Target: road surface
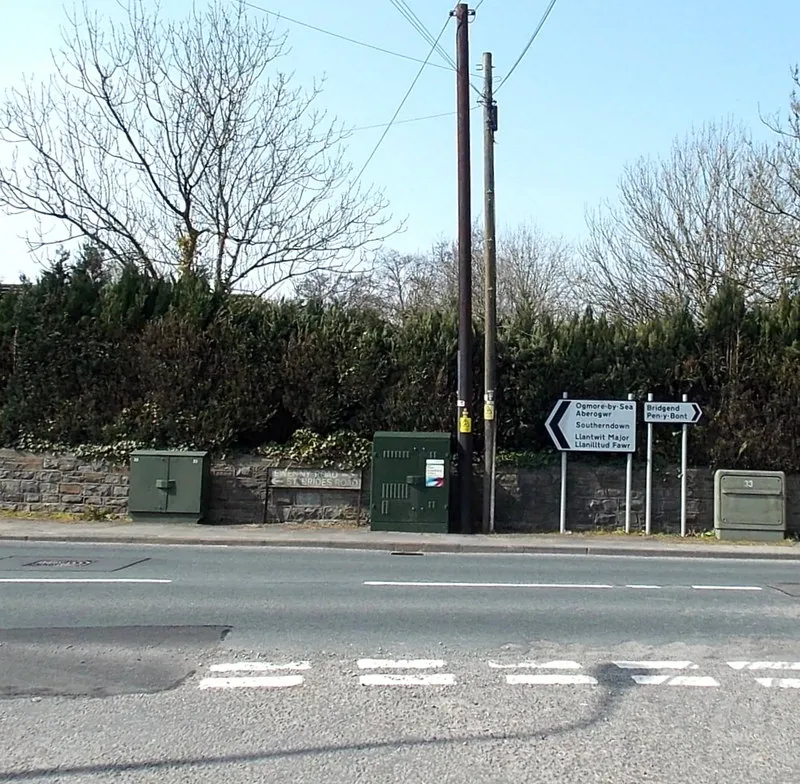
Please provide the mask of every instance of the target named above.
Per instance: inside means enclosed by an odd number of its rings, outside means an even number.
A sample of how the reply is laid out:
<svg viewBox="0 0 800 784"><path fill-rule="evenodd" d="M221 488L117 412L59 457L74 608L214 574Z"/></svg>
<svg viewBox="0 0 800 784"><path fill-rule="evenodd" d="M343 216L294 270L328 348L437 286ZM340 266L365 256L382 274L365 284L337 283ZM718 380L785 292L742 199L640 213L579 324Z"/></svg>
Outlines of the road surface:
<svg viewBox="0 0 800 784"><path fill-rule="evenodd" d="M795 739L800 728L800 565L791 562L530 555L396 555L373 552L216 547L5 544L0 556L0 782L404 782L546 782L795 784L800 778Z"/></svg>

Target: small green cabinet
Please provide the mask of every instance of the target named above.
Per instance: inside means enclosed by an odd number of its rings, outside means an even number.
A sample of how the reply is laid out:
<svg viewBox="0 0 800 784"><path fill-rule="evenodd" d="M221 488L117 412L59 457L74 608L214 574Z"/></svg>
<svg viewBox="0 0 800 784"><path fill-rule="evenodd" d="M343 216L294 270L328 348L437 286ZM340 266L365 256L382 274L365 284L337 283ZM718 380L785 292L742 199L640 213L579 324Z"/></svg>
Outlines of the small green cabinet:
<svg viewBox="0 0 800 784"><path fill-rule="evenodd" d="M449 433L437 432L382 432L375 433L373 445L370 514L372 530L448 533L450 515L451 437Z"/></svg>
<svg viewBox="0 0 800 784"><path fill-rule="evenodd" d="M145 450L131 452L128 512L135 522L153 522L157 521L174 522L201 522L206 515L210 485L210 458L206 452Z"/></svg>

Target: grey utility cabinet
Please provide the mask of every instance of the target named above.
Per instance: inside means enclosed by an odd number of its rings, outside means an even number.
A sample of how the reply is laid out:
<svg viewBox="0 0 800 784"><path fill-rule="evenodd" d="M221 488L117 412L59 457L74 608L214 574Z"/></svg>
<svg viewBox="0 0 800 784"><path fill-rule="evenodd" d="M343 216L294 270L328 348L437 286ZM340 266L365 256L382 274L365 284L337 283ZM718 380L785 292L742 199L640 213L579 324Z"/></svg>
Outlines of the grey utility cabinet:
<svg viewBox="0 0 800 784"><path fill-rule="evenodd" d="M131 453L128 512L133 520L139 522L148 521L201 522L206 515L210 488L210 458L208 452L180 451L138 450Z"/></svg>
<svg viewBox="0 0 800 784"><path fill-rule="evenodd" d="M715 472L715 500L714 523L717 538L725 540L742 540L767 542L783 540L786 530L786 481L784 472L731 470L722 469Z"/></svg>

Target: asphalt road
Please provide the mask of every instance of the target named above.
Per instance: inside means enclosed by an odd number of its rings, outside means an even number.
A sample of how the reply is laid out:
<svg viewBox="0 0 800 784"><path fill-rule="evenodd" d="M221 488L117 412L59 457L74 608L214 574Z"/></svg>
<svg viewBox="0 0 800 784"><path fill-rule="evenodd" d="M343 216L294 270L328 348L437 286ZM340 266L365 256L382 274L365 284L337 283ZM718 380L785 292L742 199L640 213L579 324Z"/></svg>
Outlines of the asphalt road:
<svg viewBox="0 0 800 784"><path fill-rule="evenodd" d="M797 784L800 771L795 749L800 720L800 565L793 562L512 555L395 555L377 552L161 546L87 546L18 544L0 548L0 736L0 781L122 782L614 782Z"/></svg>

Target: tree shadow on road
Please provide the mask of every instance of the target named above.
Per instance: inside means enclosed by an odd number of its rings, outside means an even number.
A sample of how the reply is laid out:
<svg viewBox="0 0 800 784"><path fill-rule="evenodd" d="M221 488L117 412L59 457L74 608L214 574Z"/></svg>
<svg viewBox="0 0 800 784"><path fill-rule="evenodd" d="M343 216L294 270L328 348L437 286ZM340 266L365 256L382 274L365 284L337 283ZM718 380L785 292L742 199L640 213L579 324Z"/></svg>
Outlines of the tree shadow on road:
<svg viewBox="0 0 800 784"><path fill-rule="evenodd" d="M288 749L202 757L189 757L62 767L48 767L16 772L0 772L0 782L17 782L43 780L94 775L160 771L295 759L338 753L440 747L456 744L477 744L500 741L526 741L543 740L587 729L611 717L623 700L627 692L635 685L630 676L608 662L586 671L598 680L599 696L590 714L578 720L540 729L514 733L499 733L488 732L439 738L417 738L310 746Z"/></svg>

